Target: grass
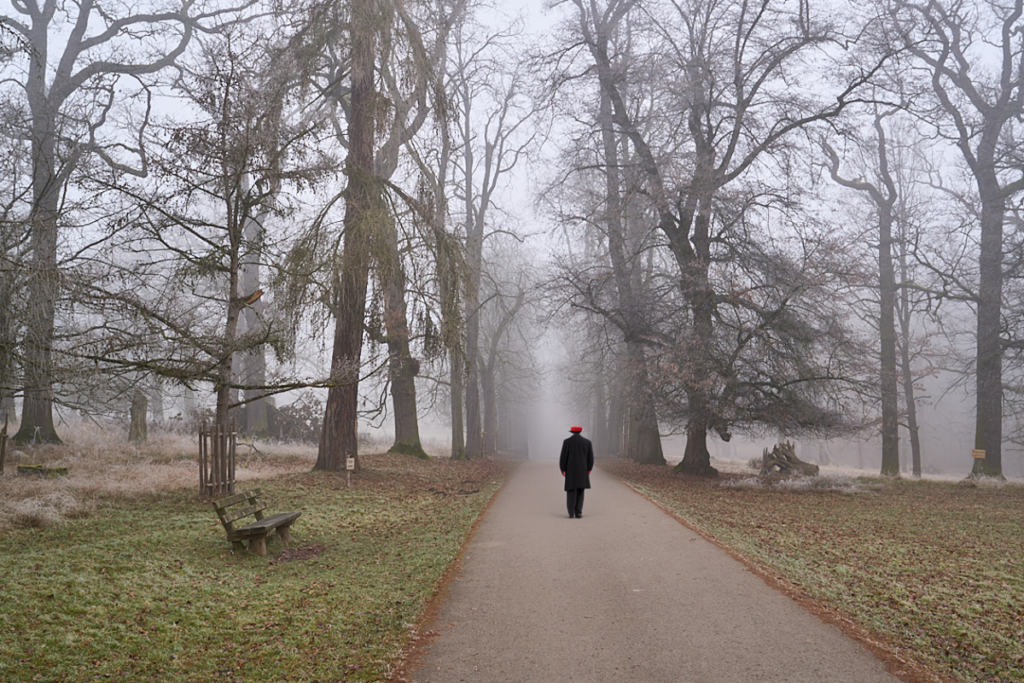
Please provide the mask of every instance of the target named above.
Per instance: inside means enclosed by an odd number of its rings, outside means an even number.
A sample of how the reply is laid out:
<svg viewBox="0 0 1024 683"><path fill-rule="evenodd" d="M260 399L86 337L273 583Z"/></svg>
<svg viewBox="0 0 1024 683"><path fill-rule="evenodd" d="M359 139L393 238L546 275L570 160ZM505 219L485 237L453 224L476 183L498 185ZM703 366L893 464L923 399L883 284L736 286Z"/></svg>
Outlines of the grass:
<svg viewBox="0 0 1024 683"><path fill-rule="evenodd" d="M1004 683L1024 681L1024 487L1006 484L964 484L899 480L866 479L803 485L754 485L749 477L727 475L712 481L671 473L668 468L641 466L622 460L604 460L601 466L714 539L821 603L853 620L902 657L917 661L944 678L966 682Z"/></svg>
<svg viewBox="0 0 1024 683"><path fill-rule="evenodd" d="M0 481L9 513L0 532L0 681L120 680L173 681L385 681L416 634L417 622L472 526L509 471L508 462L490 460L465 463L370 455L362 458L364 469L347 489L344 474L310 473L308 461L296 472L297 458L284 456L278 472L258 482L273 511L302 510L302 516L292 528L294 548L286 550L270 539L268 557L234 555L208 502L197 497L197 471L189 488L155 486L144 470L161 465L154 456L132 468L145 483L107 487L71 481L17 483L9 471ZM63 496L77 501L72 514L64 514L53 501ZM49 517L27 514L33 500L54 510ZM268 474L275 468L274 457L263 456L258 469ZM87 468L81 458L72 458L72 471ZM21 518L9 510L21 506Z"/></svg>

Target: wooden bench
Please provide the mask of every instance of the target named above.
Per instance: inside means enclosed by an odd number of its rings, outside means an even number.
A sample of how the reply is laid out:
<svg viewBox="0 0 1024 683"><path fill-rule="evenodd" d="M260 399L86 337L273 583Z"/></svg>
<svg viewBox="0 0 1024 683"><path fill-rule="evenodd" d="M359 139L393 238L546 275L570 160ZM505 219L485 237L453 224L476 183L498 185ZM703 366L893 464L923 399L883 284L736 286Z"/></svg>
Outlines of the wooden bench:
<svg viewBox="0 0 1024 683"><path fill-rule="evenodd" d="M232 543L235 553L244 550L243 541L249 541L248 550L262 556L266 556L266 539L269 533L275 529L286 546L291 543L290 526L300 516L302 512L286 512L264 517L263 512L268 505L259 499L261 489L254 489L216 500L212 503L227 533L227 540ZM244 526L239 527L234 523L251 516L257 520Z"/></svg>

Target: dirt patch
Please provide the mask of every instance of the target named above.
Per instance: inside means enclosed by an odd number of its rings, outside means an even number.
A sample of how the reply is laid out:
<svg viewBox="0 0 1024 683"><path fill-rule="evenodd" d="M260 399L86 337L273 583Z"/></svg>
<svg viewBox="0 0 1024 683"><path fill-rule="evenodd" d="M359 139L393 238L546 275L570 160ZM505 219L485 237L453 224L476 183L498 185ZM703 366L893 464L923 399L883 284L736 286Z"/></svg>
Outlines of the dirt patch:
<svg viewBox="0 0 1024 683"><path fill-rule="evenodd" d="M268 563L272 565L280 563L306 560L316 558L326 550L326 546L319 544L292 548L286 548L275 558Z"/></svg>

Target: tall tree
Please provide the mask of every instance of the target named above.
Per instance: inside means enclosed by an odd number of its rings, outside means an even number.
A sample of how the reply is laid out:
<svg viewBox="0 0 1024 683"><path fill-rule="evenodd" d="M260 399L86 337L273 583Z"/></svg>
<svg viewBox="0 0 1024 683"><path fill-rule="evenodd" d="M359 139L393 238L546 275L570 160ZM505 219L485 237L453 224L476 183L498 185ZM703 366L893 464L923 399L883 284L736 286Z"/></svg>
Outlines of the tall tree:
<svg viewBox="0 0 1024 683"><path fill-rule="evenodd" d="M383 180L390 180L398 167L400 151L407 148L432 115L440 126L447 125L447 95L443 90L443 76L451 31L465 16L465 0L450 2L422 3L415 17L410 6L400 3L396 5L399 32L404 38L403 50L398 52L393 38L383 59L391 61L381 72L388 99L390 130L377 155L376 170ZM417 407L416 382L421 363L412 354L412 333L408 312L405 266L396 219L384 223L378 246L379 278L384 300L384 321L389 358L388 369L392 397L395 438L391 451L427 458L420 442ZM429 219L412 221L413 225L430 224Z"/></svg>
<svg viewBox="0 0 1024 683"><path fill-rule="evenodd" d="M269 344L282 359L291 351L290 316L280 316L280 307L253 307L265 301L263 288L247 271L264 264L273 247L262 228L267 220L285 215L287 206L277 200L283 188L313 186L332 170L330 162L308 147L310 126L285 124L283 114L295 85L291 73L273 66L276 52L246 26L201 37L188 57L182 59L174 92L188 105L176 118L158 117L151 128L151 176L134 184L122 182L110 186L108 197L125 196L129 208L108 223L109 238L85 252L85 265L67 271L65 277L75 285L77 304L90 314L79 318L88 324L75 348L65 352L73 358L86 359L102 368L108 385L140 383L145 376L174 379L188 386L210 383L216 395L216 422L226 426L240 389L262 396L285 390L255 376L236 376L234 359ZM303 384L295 380L283 382L289 389ZM247 312L252 322L242 325Z"/></svg>
<svg viewBox="0 0 1024 683"><path fill-rule="evenodd" d="M241 354L238 382L248 388L244 389L241 426L242 432L256 436L265 436L269 434L270 423L268 398L264 389L267 383L267 370L266 347L261 344ZM242 238L247 247L240 260L240 290L253 296L266 285L263 278L266 232L266 223L275 200L276 188L271 186L261 206L251 215L246 217ZM266 312L266 302L260 297L243 308L241 312L242 331L246 334L259 336L259 329Z"/></svg>
<svg viewBox="0 0 1024 683"><path fill-rule="evenodd" d="M380 182L374 171L374 146L379 100L375 79L378 35L381 27L381 16L386 10L378 0L355 0L349 7L348 41L350 53L350 90L348 128L348 154L344 168L348 183L345 191L344 248L335 272L331 307L336 324L331 359L331 374L336 382L329 388L322 433L315 469L338 471L345 469L347 459L355 459L355 470L359 469L357 428L361 359L374 223L388 219Z"/></svg>
<svg viewBox="0 0 1024 683"><path fill-rule="evenodd" d="M196 18L190 15L191 3L167 12L140 12L125 16L120 12L110 12L97 0L68 4L50 0L29 0L10 3L17 16L0 16L0 24L19 35L30 48L18 85L21 92L13 95L26 101L29 116L23 138L32 146L32 199L27 221L31 232L31 276L27 282L29 306L24 348L25 380L22 424L15 438L19 442L60 442L53 424L53 351L56 305L60 283L57 265L61 199L84 156L97 155L125 170L145 173L143 150L126 146L138 167L114 159L115 150L103 144L103 132L118 104L117 89L126 78L138 79L166 68L183 52L191 37ZM146 36L140 50L137 36ZM63 41L63 49L53 49Z"/></svg>
<svg viewBox="0 0 1024 683"><path fill-rule="evenodd" d="M387 0L376 6L376 19L362 24L362 30L375 29L374 64L375 95L372 175L377 186L373 217L365 235L368 264L368 292L373 292L368 341L387 346L386 368L396 437L390 451L425 457L419 434L416 381L421 361L414 356L415 335L409 311L413 303L407 280L407 268L417 267L415 247L433 241L432 221L435 214L422 197L399 187L404 184L431 184L411 176L425 173L423 161L412 146L426 124L435 119L445 120L446 99L438 73L443 70L449 33L465 4L464 0L432 2L398 2ZM352 40L351 17L362 10L334 0L312 1L302 36L310 56L307 68L310 78L333 120L335 141L351 155L354 143L350 136L354 129L351 80ZM381 401L372 410L387 410ZM349 235L346 223L346 250Z"/></svg>
<svg viewBox="0 0 1024 683"><path fill-rule="evenodd" d="M654 395L650 385L647 352L644 346L646 327L641 310L638 257L641 252L627 249L626 212L622 196L622 181L620 177L620 146L628 146L628 140L621 140L614 127L611 96L602 88L600 92L600 109L599 116L602 149L605 167L606 201L606 225L608 248L617 294L619 315L615 316L624 339L627 359L629 415L627 429L627 456L639 463L665 465Z"/></svg>
<svg viewBox="0 0 1024 683"><path fill-rule="evenodd" d="M878 326L880 341L881 436L882 442L881 475L898 477L900 473L898 438L899 426L897 357L896 308L897 285L893 254L895 210L899 196L894 175L890 170L890 151L884 120L894 114L896 110L876 111L873 118L875 162L869 170L873 172L875 179L865 179L863 173L856 178L844 177L840 172L840 157L828 142L823 143L828 160L828 166L832 179L842 186L867 195L873 207L877 224L879 305Z"/></svg>
<svg viewBox="0 0 1024 683"><path fill-rule="evenodd" d="M141 134L149 120L150 97L144 79L170 66L184 52L197 26L209 26L256 2L247 0L239 5L199 12L191 1L162 10L114 7L100 0L65 3L54 0L18 0L11 3L15 16L0 16L2 28L18 35L28 47L23 63L17 63L17 74L4 82L19 91L11 95L26 102L28 115L22 137L32 149L31 202L26 220L31 234L31 275L27 281L29 306L24 345L25 373L23 417L17 441L59 442L53 423L53 363L56 305L59 296L58 249L61 220L61 202L80 167L89 160L100 159L117 172L144 175L147 169ZM137 130L114 134L115 121L138 120ZM123 107L138 104L142 115L121 116Z"/></svg>
<svg viewBox="0 0 1024 683"><path fill-rule="evenodd" d="M975 459L972 475L1002 477L1003 363L1002 315L1003 307L1004 224L1008 201L1024 188L1024 176L1020 164L1020 119L1024 111L1024 45L1020 39L1024 0L967 2L936 0L917 3L904 0L892 0L884 4L894 41L916 58L931 86L935 104L934 111L923 111L938 132L957 148L976 186L979 218L978 284L973 296L977 310L976 333L976 411L975 448L984 451L985 458Z"/></svg>
<svg viewBox="0 0 1024 683"><path fill-rule="evenodd" d="M507 44L514 35L514 28L506 33L488 37L479 44L471 34L466 22L461 22L453 35L453 54L450 78L459 125L459 169L466 245L467 287L465 296L466 408L466 453L471 459L486 454L481 416L481 393L480 384L483 360L480 338L480 291L484 273L484 242L494 229L492 225L497 191L533 144L533 136L522 134L531 116L525 104L525 84Z"/></svg>
<svg viewBox="0 0 1024 683"><path fill-rule="evenodd" d="M859 71L829 87L813 92L790 85L791 74L810 76L811 54L821 55L820 48L845 38L806 2L740 3L696 0L659 3L640 0L574 0L576 29L591 60L599 86L611 102L611 122L628 138L636 156L637 182L648 198L653 220L678 268L678 290L686 308L686 320L663 366L671 379L659 393L685 421L687 444L680 471L714 476L707 441L710 430L728 440L731 425L779 419L778 427L818 429L835 424L837 413L818 404L822 384L838 381L834 369L815 367L813 341L800 332L797 311L816 309L822 323L835 317L826 304L804 309L793 302L821 292L823 273L818 271L778 289L780 271L791 272L801 254L772 253L771 241L751 242L768 205L791 211L793 185L772 189L767 174L776 174L784 182L792 167L786 156L794 132L836 116L869 73ZM645 58L620 67L614 60L628 16L634 45L646 41ZM765 277L770 289L754 289L739 270ZM756 351L779 356L761 364L761 372L745 356ZM819 239L804 234L803 258L823 247ZM820 342L848 349L844 334L821 336ZM636 102L655 102L658 109L644 120ZM784 334L787 343L769 343L772 334ZM756 305L749 300L752 294L766 297ZM784 380L781 369L798 374ZM737 325L735 337L722 333Z"/></svg>

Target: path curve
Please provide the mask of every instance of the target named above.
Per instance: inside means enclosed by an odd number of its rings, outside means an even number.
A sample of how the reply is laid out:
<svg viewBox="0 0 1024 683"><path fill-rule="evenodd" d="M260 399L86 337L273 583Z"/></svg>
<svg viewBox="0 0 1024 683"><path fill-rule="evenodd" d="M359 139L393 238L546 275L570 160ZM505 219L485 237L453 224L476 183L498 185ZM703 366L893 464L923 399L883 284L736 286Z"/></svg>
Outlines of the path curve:
<svg viewBox="0 0 1024 683"><path fill-rule="evenodd" d="M825 623L767 584L718 547L707 541L601 470L595 468L582 519L568 519L556 460L528 460L516 467L466 548L460 568L433 623L426 626L438 634L417 657L407 679L416 683L558 683L565 680L589 683L898 683L878 659L834 626Z"/></svg>

